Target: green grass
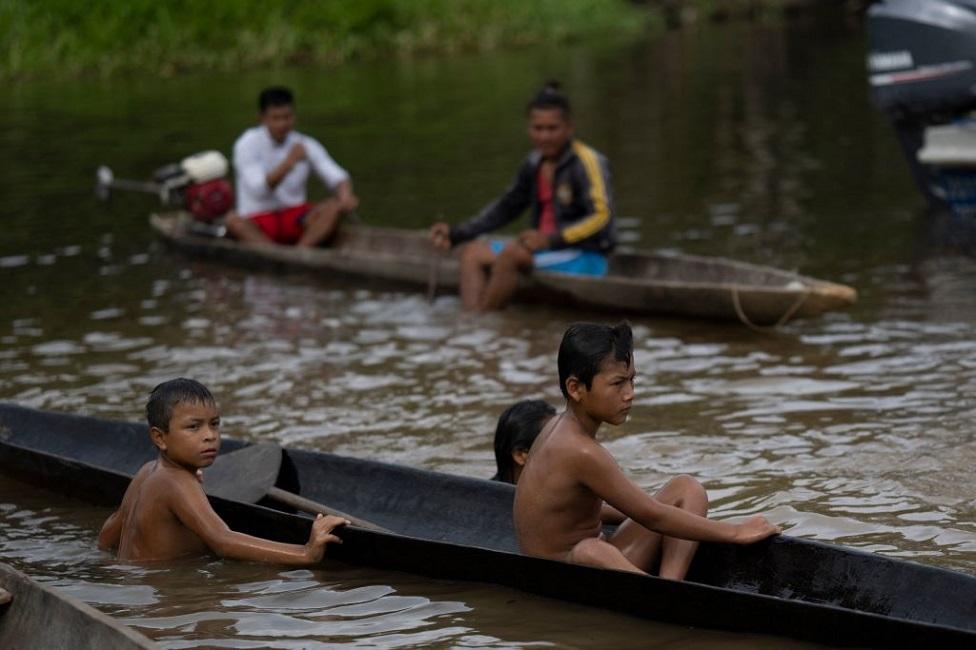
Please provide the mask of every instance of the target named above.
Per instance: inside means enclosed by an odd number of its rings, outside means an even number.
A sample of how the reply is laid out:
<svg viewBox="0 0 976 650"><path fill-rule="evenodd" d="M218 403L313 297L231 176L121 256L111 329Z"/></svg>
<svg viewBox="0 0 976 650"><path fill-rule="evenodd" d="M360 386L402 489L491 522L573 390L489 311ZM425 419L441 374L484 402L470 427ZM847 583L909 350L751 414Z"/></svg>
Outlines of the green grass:
<svg viewBox="0 0 976 650"><path fill-rule="evenodd" d="M186 70L237 70L255 67L306 64L327 65L377 57L487 50L503 47L598 37L620 39L644 30L653 14L628 0L47 0L0 0L0 78L89 74L108 75L129 71L170 74Z"/></svg>

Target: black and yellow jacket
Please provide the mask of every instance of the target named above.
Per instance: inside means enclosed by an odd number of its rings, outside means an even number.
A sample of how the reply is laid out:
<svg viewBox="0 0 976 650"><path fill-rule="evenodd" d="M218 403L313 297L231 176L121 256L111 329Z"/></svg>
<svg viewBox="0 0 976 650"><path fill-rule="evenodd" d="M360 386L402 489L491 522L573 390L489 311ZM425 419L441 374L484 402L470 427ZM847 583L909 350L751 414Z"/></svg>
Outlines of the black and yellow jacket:
<svg viewBox="0 0 976 650"><path fill-rule="evenodd" d="M572 140L555 166L553 181L553 207L558 233L551 236L550 249L573 247L609 253L617 243L608 164L604 156L579 140ZM527 207L531 207L531 225L538 229L541 212L536 185L537 172L543 156L534 150L523 162L511 187L498 199L483 209L481 213L466 222L453 226L450 231L451 244L456 245L506 225L518 217Z"/></svg>

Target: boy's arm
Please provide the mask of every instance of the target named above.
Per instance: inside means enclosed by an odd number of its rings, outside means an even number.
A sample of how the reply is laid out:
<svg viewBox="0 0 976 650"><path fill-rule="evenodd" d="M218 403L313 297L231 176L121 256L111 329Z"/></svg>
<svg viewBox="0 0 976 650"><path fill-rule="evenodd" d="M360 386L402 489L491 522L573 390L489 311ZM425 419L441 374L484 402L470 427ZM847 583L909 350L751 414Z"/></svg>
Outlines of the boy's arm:
<svg viewBox="0 0 976 650"><path fill-rule="evenodd" d="M645 492L625 475L609 453L598 444L580 454L579 476L584 484L611 506L650 530L674 537L699 541L736 543L745 544L755 542L779 532L778 528L761 517L752 518L741 524L735 524L708 519L679 508L661 503Z"/></svg>
<svg viewBox="0 0 976 650"><path fill-rule="evenodd" d="M98 547L103 550L112 551L116 549L120 544L123 521L121 508L110 515L101 528L98 538Z"/></svg>
<svg viewBox="0 0 976 650"><path fill-rule="evenodd" d="M626 515L615 508L605 503L601 506L600 519L605 524L620 524L626 519Z"/></svg>
<svg viewBox="0 0 976 650"><path fill-rule="evenodd" d="M521 166L514 181L506 190L502 196L488 205L476 216L464 222L450 227L448 235L451 245L455 246L468 241L482 234L496 230L516 219L531 203L532 198L533 184L532 164L527 160Z"/></svg>
<svg viewBox="0 0 976 650"><path fill-rule="evenodd" d="M352 186L350 174L334 160L322 144L313 138L303 135L302 141L308 156L309 161L316 173L326 186L342 201L344 191L351 193ZM345 189L340 186L345 183Z"/></svg>
<svg viewBox="0 0 976 650"><path fill-rule="evenodd" d="M341 543L341 539L331 533L334 527L350 523L338 517L319 517L314 521L309 541L304 545L277 542L232 531L212 508L201 486L195 479L180 480L169 496L170 509L183 525L193 532L213 551L221 557L282 564L305 566L321 562L327 542Z"/></svg>
<svg viewBox="0 0 976 650"><path fill-rule="evenodd" d="M233 151L233 165L236 172L236 182L250 197L263 197L273 190L274 186L268 183L266 174L255 150L252 141L244 136L235 143Z"/></svg>
<svg viewBox="0 0 976 650"><path fill-rule="evenodd" d="M583 194L586 198L588 210L587 215L550 237L549 248L557 249L576 245L600 232L610 221L613 216L613 211L610 184L610 173L607 161L586 145L578 142L573 145L581 165L583 173L580 179L582 188L586 190Z"/></svg>

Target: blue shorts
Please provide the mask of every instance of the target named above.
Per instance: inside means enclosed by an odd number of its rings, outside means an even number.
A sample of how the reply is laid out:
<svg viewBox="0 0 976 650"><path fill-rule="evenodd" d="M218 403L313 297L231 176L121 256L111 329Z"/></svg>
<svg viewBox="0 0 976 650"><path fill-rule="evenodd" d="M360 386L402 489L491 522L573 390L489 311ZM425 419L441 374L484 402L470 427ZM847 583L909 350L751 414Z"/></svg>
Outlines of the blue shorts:
<svg viewBox="0 0 976 650"><path fill-rule="evenodd" d="M575 248L568 248L551 251L544 251L533 254L534 267L539 270L550 272L595 276L599 277L607 274L608 264L606 257L599 252ZM498 255L507 243L505 240L492 240L488 243L493 253Z"/></svg>

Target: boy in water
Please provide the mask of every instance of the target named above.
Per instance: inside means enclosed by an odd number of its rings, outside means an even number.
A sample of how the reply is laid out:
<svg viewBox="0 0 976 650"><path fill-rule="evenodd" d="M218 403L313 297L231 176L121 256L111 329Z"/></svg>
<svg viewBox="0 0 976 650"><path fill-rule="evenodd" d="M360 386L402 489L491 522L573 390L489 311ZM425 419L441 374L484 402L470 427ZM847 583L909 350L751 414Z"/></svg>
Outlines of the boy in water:
<svg viewBox="0 0 976 650"><path fill-rule="evenodd" d="M331 531L350 522L335 516L318 516L314 522L308 542L304 545L275 542L232 531L212 508L200 483L200 470L214 463L220 444L220 417L216 401L207 388L193 380L179 378L159 384L152 392L146 407L150 438L159 451L158 459L145 464L135 476L126 491L120 508L107 519L99 535L99 547L108 550L117 549L119 559L140 561L163 560L202 554L209 550L222 557L301 566L315 565L323 558L327 543L342 543Z"/></svg>
<svg viewBox="0 0 976 650"><path fill-rule="evenodd" d="M607 450L595 440L598 429L604 421L618 426L626 421L634 395L634 369L631 328L626 323L613 327L578 322L566 330L557 356L560 387L566 399L566 410L550 422L534 442L516 489L513 518L519 545L529 555L599 567L642 573L655 570L663 578L683 580L700 541L751 544L781 531L759 514L739 524L707 520L707 493L696 480L683 474L670 480L653 498L626 477ZM602 536L601 510L606 503L628 516L610 538Z"/></svg>

